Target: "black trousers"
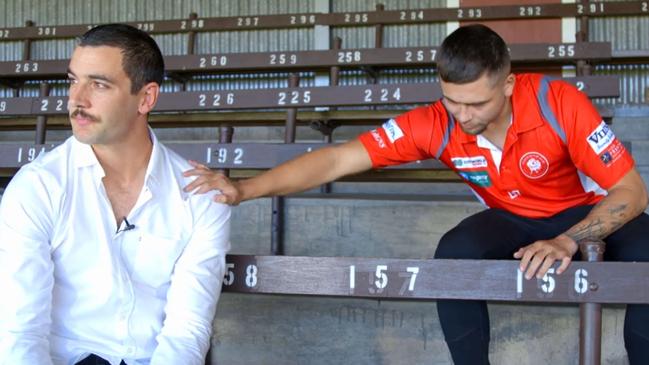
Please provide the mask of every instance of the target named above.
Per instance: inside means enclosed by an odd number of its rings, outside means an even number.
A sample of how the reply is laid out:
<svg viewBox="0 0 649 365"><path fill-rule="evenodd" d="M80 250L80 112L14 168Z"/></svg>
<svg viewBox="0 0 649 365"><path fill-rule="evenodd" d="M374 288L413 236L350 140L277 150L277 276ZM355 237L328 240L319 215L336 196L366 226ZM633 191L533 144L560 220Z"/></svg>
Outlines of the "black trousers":
<svg viewBox="0 0 649 365"><path fill-rule="evenodd" d="M96 355L92 354L91 355L87 357L79 362L78 362L74 365L110 365L110 363L106 360ZM126 365L124 361L121 361L120 365Z"/></svg>
<svg viewBox="0 0 649 365"><path fill-rule="evenodd" d="M518 216L499 209L489 209L468 217L443 236L435 253L435 258L452 259L513 259L513 253L522 247L541 239L553 238L567 230L586 216L593 206L582 206L569 209L549 218L533 219ZM490 327L486 301L446 300L437 300L438 313L442 329L455 365L470 365L489 364L488 351L490 336ZM606 244L604 259L608 261L649 261L649 216L643 213L605 239ZM627 305L624 329L624 341L631 365L649 364L649 305Z"/></svg>

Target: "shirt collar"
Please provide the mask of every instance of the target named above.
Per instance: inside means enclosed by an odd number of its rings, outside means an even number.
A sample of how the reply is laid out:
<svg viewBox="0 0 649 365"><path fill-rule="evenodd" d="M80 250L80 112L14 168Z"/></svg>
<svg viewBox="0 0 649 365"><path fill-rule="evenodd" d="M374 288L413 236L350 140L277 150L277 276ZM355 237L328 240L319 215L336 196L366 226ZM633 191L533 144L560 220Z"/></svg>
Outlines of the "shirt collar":
<svg viewBox="0 0 649 365"><path fill-rule="evenodd" d="M493 144L493 143L483 136L479 134L476 138L477 145L478 147L496 151L500 151L500 149Z"/></svg>
<svg viewBox="0 0 649 365"><path fill-rule="evenodd" d="M509 129L516 134L520 134L539 127L543 125L543 120L534 116L541 115L537 99L536 93L529 89L535 87L530 82L523 86L521 80L517 80L514 86L514 91L511 98L512 110L512 114ZM455 132L455 137L462 143L477 143L479 147L492 148L493 144L480 135L480 136L471 135L463 132L458 123Z"/></svg>
<svg viewBox="0 0 649 365"><path fill-rule="evenodd" d="M147 167L145 178L145 184L153 183L154 184L160 184L164 178L163 179L164 165L163 167L164 159L163 152L161 148L161 145L154 133L152 129L149 126L149 133L152 143L152 151L148 166Z"/></svg>
<svg viewBox="0 0 649 365"><path fill-rule="evenodd" d="M514 133L520 134L542 126L544 122L541 116L540 106L537 100L538 87L538 83L532 82L517 75L517 78L511 99L512 109L512 118L517 117L513 120L511 128Z"/></svg>
<svg viewBox="0 0 649 365"><path fill-rule="evenodd" d="M164 159L160 144L152 129L148 127L149 133L152 143L152 152L147 167L145 175L145 185L148 186L159 184L163 176L164 170L163 164ZM97 177L100 179L104 177L105 173L94 152L90 145L79 142L76 137L72 137L72 153L74 166L77 168L94 167L99 173Z"/></svg>
<svg viewBox="0 0 649 365"><path fill-rule="evenodd" d="M90 145L79 142L75 136L71 137L72 149L73 164L75 168L80 168L97 165L101 167L97 158L92 149Z"/></svg>

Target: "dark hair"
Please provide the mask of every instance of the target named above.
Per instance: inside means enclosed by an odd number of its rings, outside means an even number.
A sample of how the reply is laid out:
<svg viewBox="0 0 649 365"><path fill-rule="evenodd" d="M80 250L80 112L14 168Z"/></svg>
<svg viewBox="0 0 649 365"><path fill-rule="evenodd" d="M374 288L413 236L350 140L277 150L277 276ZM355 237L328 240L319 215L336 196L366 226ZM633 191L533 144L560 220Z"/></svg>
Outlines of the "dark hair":
<svg viewBox="0 0 649 365"><path fill-rule="evenodd" d="M499 74L504 71L508 73L510 68L510 58L508 48L505 42L496 32L481 24L474 24L460 27L445 38L440 48L437 61L437 67L442 81L459 84L473 82L482 76L485 72L489 75Z"/></svg>
<svg viewBox="0 0 649 365"><path fill-rule="evenodd" d="M123 69L131 81L131 93L135 94L146 84L150 82L156 82L159 86L164 78L164 61L160 50L154 39L143 31L131 26L123 24L108 24L104 25L100 25L89 30L79 38L78 46L84 47L88 46L93 47L106 46L119 48L122 52L123 59L122 64Z"/></svg>

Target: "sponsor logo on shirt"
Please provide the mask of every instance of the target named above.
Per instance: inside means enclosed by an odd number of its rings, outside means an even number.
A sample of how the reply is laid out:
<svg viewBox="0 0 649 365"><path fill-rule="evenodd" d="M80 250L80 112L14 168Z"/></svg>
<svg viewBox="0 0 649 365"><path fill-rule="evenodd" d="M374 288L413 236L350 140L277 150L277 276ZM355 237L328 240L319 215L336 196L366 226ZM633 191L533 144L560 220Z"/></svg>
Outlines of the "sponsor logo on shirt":
<svg viewBox="0 0 649 365"><path fill-rule="evenodd" d="M487 159L483 156L473 156L469 157L462 157L452 158L453 165L458 169L463 169L482 168L487 167Z"/></svg>
<svg viewBox="0 0 649 365"><path fill-rule="evenodd" d="M601 161L607 166L612 164L622 156L625 150L624 146L619 140L615 139L605 151L599 156Z"/></svg>
<svg viewBox="0 0 649 365"><path fill-rule="evenodd" d="M537 179L542 177L548 172L549 168L549 163L546 157L539 153L534 151L526 153L522 156L519 162L519 167L521 171L527 178L532 179Z"/></svg>
<svg viewBox="0 0 649 365"><path fill-rule="evenodd" d="M612 161L612 155L609 153L611 152L605 151L600 157L600 158L605 165L607 165L611 163Z"/></svg>
<svg viewBox="0 0 649 365"><path fill-rule="evenodd" d="M393 143L400 138L404 136L403 132L402 131L394 119L390 119L382 125L383 130L384 129L387 136L391 143Z"/></svg>
<svg viewBox="0 0 649 365"><path fill-rule="evenodd" d="M510 190L512 191L508 191L508 194L511 200L515 199L520 196L521 196L521 194L519 190Z"/></svg>
<svg viewBox="0 0 649 365"><path fill-rule="evenodd" d="M615 140L615 136L613 132L607 124L603 120L600 125L586 138L590 146L594 151L598 155L603 151Z"/></svg>
<svg viewBox="0 0 649 365"><path fill-rule="evenodd" d="M487 187L491 186L491 181L487 171L473 171L471 172L467 171L463 171L459 172L459 175L468 181L478 186L483 187Z"/></svg>
<svg viewBox="0 0 649 365"><path fill-rule="evenodd" d="M375 129L371 131L371 134L374 139L377 143L379 148L385 148L386 146L386 145L383 139L376 129L375 131Z"/></svg>

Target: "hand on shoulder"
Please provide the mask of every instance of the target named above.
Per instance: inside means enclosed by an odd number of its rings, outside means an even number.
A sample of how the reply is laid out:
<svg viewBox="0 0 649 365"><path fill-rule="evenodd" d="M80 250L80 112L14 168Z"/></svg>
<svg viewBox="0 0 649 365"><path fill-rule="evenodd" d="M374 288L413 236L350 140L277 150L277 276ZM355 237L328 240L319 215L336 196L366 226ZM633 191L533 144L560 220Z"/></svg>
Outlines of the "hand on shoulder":
<svg viewBox="0 0 649 365"><path fill-rule="evenodd" d="M231 180L227 177L220 173L212 170L206 166L195 161L189 160L189 162L194 168L183 172L183 176L187 177L196 176L196 179L182 189L186 192L190 192L196 194L203 194L211 191L218 190L218 193L212 198L216 202L235 206L241 203L242 195L237 182Z"/></svg>

